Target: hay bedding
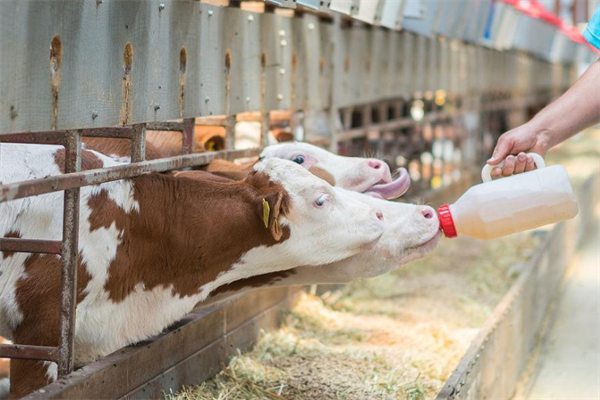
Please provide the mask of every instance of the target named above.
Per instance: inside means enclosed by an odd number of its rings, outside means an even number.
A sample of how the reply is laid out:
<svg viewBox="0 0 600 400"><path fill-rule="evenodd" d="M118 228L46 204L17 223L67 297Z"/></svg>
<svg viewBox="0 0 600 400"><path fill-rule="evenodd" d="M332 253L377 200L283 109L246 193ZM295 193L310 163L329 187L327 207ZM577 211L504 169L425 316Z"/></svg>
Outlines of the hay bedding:
<svg viewBox="0 0 600 400"><path fill-rule="evenodd" d="M264 334L252 352L236 356L225 370L209 381L167 396L171 400L196 400L320 399L376 400L397 399L418 400L434 398L456 365L481 326L519 272L520 261L530 256L541 235L520 234L494 241L485 242L464 238L443 242L433 255L425 259L412 263L397 271L377 278L355 281L341 291L329 292L320 297L302 293L279 330Z"/></svg>

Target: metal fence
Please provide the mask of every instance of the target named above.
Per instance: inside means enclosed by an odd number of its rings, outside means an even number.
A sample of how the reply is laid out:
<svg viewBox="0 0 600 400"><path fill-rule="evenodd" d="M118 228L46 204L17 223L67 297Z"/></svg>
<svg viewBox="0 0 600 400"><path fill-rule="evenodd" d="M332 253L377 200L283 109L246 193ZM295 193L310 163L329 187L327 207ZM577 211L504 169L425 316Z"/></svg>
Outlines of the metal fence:
<svg viewBox="0 0 600 400"><path fill-rule="evenodd" d="M416 184L412 194L454 184L465 167L476 165L490 150L495 137L510 125L526 119L526 109L543 104L569 86L573 72L572 63L553 63L537 54L481 46L483 25L470 26L489 11L492 3L482 1L477 13L452 9L459 26L443 28L440 17L453 2L430 2L428 15L404 2L374 1L330 1L327 10L345 10L358 20L377 23L392 29L361 24L330 14L298 13L290 17L267 7L264 14L184 0L158 1L3 1L0 5L0 142L54 144L66 147L65 174L38 180L0 185L0 202L64 190L63 238L59 240L0 238L0 251L59 254L62 264L59 347L0 345L0 357L56 361L60 378L73 371L78 241L79 188L147 173L202 166L217 158L231 159L256 156L259 149L235 149L236 115L253 111L262 124L260 146L267 143L271 110L290 110L304 115L305 139L346 155L374 151L387 156L393 166L407 166ZM81 137L125 138L131 141L131 164L101 169L81 171ZM145 162L145 130L169 130L183 133L181 156ZM194 154L194 125L224 126L227 151ZM297 1L299 5L323 11L323 4L310 0ZM320 117L326 129L311 128ZM413 30L399 31L402 22ZM286 0L281 6L297 4Z"/></svg>

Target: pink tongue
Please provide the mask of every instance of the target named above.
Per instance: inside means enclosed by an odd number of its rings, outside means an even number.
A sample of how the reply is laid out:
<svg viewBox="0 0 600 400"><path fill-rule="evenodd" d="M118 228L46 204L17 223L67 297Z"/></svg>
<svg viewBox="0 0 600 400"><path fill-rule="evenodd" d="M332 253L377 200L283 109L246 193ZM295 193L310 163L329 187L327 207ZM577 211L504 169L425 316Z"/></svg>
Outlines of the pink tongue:
<svg viewBox="0 0 600 400"><path fill-rule="evenodd" d="M378 184L373 186L365 191L365 194L370 195L377 198L390 199L394 199L399 197L403 195L409 189L411 181L408 173L405 168L399 168L399 177L395 180L389 183L383 184Z"/></svg>

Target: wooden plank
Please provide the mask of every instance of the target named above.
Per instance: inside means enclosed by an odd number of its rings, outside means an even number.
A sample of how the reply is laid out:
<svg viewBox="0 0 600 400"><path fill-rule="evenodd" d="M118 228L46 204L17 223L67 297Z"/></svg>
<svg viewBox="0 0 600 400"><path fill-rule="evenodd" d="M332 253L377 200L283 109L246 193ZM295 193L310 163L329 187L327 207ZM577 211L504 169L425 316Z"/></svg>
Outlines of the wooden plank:
<svg viewBox="0 0 600 400"><path fill-rule="evenodd" d="M235 301L229 302L225 308L225 332L230 332L252 319L261 312L286 299L288 295L288 288L283 287L252 291L244 296L244 301Z"/></svg>
<svg viewBox="0 0 600 400"><path fill-rule="evenodd" d="M370 63L369 56L365 56L365 50L369 51L369 33L367 29L360 27L355 27L349 31L349 46L348 57L349 55L348 88L349 102L352 104L359 104L364 103L368 93L368 83L366 77L367 64Z"/></svg>
<svg viewBox="0 0 600 400"><path fill-rule="evenodd" d="M208 379L220 371L223 365L227 364L230 359L238 353L238 349L245 351L250 349L259 338L261 330L272 330L278 326L283 312L288 305L288 301L282 301L257 314L254 314L251 320L212 343L163 372L148 382L143 384L126 395L121 399L138 399L159 398L164 393L170 393L184 386L197 385Z"/></svg>
<svg viewBox="0 0 600 400"><path fill-rule="evenodd" d="M425 87L425 68L428 63L428 57L426 37L420 35L416 35L416 39L415 48L416 52L413 56L415 61L414 63L415 67L413 76L414 82L414 88L413 93L422 92Z"/></svg>
<svg viewBox="0 0 600 400"><path fill-rule="evenodd" d="M238 351L245 352L252 349L260 337L261 331L270 331L276 329L280 324L285 311L287 307L287 302L284 297L282 301L275 305L259 313L254 313L252 318L243 324L231 330L229 330L225 337L225 350L228 360L238 354ZM283 288L287 296L287 288Z"/></svg>
<svg viewBox="0 0 600 400"><path fill-rule="evenodd" d="M122 349L94 363L89 364L76 371L67 377L59 380L45 387L43 393L35 392L25 398L31 399L48 398L81 398L92 399L119 398L175 364L195 353L212 342L224 336L225 316L224 305L218 308L195 312L190 314L160 335L132 346Z"/></svg>
<svg viewBox="0 0 600 400"><path fill-rule="evenodd" d="M402 78L402 89L404 97L408 99L411 97L415 90L415 82L414 78L416 59L415 55L416 53L416 35L413 34L407 31L402 31L403 39L403 58L402 60L403 64L402 69L403 73Z"/></svg>
<svg viewBox="0 0 600 400"><path fill-rule="evenodd" d="M44 130L53 125L54 113L50 66L49 62L51 42L55 34L53 18L38 18L35 26L29 23L30 16L49 15L54 18L59 11L67 16L71 12L76 14L82 5L73 3L72 5L62 4L58 7L51 7L50 3L17 2L5 1L0 4L0 90L3 94L0 98L0 132L19 132L31 130ZM10 111L10 119L6 118L6 113ZM63 52L62 60L66 57ZM40 90L35 91L36 86Z"/></svg>
<svg viewBox="0 0 600 400"><path fill-rule="evenodd" d="M401 83L396 85L396 79L401 78L402 72L400 68L401 65L398 61L398 54L401 50L399 37L401 36L391 31L387 31L386 34L384 50L383 49L384 54L382 62L382 75L380 78L380 84L381 92L385 99L392 99L401 97L402 92L401 87Z"/></svg>
<svg viewBox="0 0 600 400"><path fill-rule="evenodd" d="M297 293L297 288L276 288L265 290L258 290L214 306L197 309L158 336L118 351L96 362L87 365L72 374L45 387L42 392L36 391L25 399L73 398L99 399L110 398L156 398L162 395L162 390L200 383L219 371L223 362L236 353L235 348L247 349L257 340L260 329L271 329L277 326L282 311L294 298L293 294Z"/></svg>
<svg viewBox="0 0 600 400"><path fill-rule="evenodd" d="M292 21L292 39L293 43L292 48L292 91L292 109L297 110L303 109L306 104L307 91L305 86L307 73L306 68L307 47L305 34L305 24L302 18L294 18Z"/></svg>
<svg viewBox="0 0 600 400"><path fill-rule="evenodd" d="M236 9L229 8L224 10L226 15L220 28L224 31L224 39L225 57L231 57L230 66L225 65L226 70L228 70L229 82L226 75L226 99L227 97L227 88L229 88L229 106L224 114L234 114L261 109L261 85L262 77L261 54L261 31L260 27L262 14L250 13Z"/></svg>
<svg viewBox="0 0 600 400"><path fill-rule="evenodd" d="M322 54L321 37L320 31L322 25L316 15L306 14L301 19L301 30L294 33L301 33L304 37L303 43L305 47L303 50L304 58L297 60L304 65L304 80L302 83L305 89L303 103L301 109L305 110L326 108L329 104L329 98L323 96L321 84L321 72L320 65L324 63L324 54Z"/></svg>
<svg viewBox="0 0 600 400"><path fill-rule="evenodd" d="M327 22L320 22L319 37L320 54L318 71L319 103L319 107L314 107L324 109L331 107L332 99L332 89L334 84L333 79L333 67L335 47L334 39L336 38L334 32L337 28L334 24Z"/></svg>
<svg viewBox="0 0 600 400"><path fill-rule="evenodd" d="M197 385L210 378L219 372L223 363L228 361L226 351L225 339L221 338L214 342L168 369L161 373L153 379L119 398L123 400L146 399L155 399L162 398L163 393L170 393L174 392L174 388Z"/></svg>
<svg viewBox="0 0 600 400"><path fill-rule="evenodd" d="M353 95L350 91L350 87L351 83L350 78L350 57L351 29L338 27L336 33L337 37L336 44L336 61L340 67L336 68L335 97L334 102L339 108L351 106L355 104Z"/></svg>
<svg viewBox="0 0 600 400"><path fill-rule="evenodd" d="M288 109L291 107L292 85L292 55L293 51L292 30L292 19L288 18L283 18L271 13L267 13L262 16L263 21L262 28L262 46L265 57L265 85L267 90L265 90L265 109L269 110ZM286 46L282 45L284 39Z"/></svg>
<svg viewBox="0 0 600 400"><path fill-rule="evenodd" d="M367 60L365 73L366 73L365 79L368 83L366 90L366 95L365 102L374 102L380 100L385 97L383 93L383 86L388 86L389 83L380 81L384 75L383 66L385 61L382 56L386 47L387 41L386 43L387 36L384 29L378 28L372 28L369 32L368 37L369 43L368 47L371 53Z"/></svg>

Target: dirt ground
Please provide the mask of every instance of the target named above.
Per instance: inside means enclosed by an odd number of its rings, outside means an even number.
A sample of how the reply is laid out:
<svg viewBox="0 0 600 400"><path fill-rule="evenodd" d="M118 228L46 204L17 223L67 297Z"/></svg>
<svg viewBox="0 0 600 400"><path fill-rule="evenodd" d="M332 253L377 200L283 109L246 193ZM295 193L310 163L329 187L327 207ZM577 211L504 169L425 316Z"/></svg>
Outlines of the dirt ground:
<svg viewBox="0 0 600 400"><path fill-rule="evenodd" d="M329 292L320 297L302 293L279 330L264 334L252 352L236 356L224 371L200 386L187 388L175 394L166 395L169 400L238 400L283 399L316 400L337 399L360 400L394 399L411 400L433 399L457 364L481 326L491 313L542 239L546 231L540 230L486 242L465 238L443 241L432 255L386 275L366 280L357 280L340 291ZM548 159L549 164L561 163L567 167L574 185L581 183L591 170L598 168L598 145L600 130L592 130L552 152Z"/></svg>

